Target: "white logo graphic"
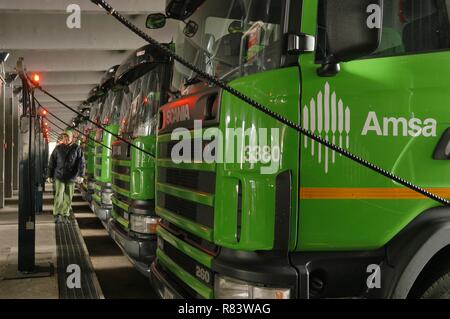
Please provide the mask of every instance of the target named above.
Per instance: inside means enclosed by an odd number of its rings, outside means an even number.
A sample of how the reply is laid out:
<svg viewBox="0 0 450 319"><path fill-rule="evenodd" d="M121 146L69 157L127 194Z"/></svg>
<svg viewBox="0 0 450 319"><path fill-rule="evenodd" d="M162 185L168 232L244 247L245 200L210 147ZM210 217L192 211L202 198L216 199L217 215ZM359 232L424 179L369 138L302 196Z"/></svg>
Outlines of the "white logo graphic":
<svg viewBox="0 0 450 319"><path fill-rule="evenodd" d="M398 118L392 117L384 117L380 120L375 112L369 112L361 135L365 136L372 132L378 136L383 136L387 137L391 136L396 137L400 136L407 137L416 137L420 136L429 137L435 137L437 129L437 120L430 118L424 120L417 118L412 118L408 119L403 117Z"/></svg>
<svg viewBox="0 0 450 319"><path fill-rule="evenodd" d="M302 115L304 128L309 130L313 133L319 135L327 141L331 140L335 145L338 137L340 147L344 147L348 149L350 147L351 113L349 106L344 107L344 102L337 98L336 92L331 93L328 81L325 85L324 92L319 92L316 100L311 99L310 104L304 106ZM330 160L329 155L331 151L331 162L334 164L336 160L336 152L331 150L321 144L317 144L317 158L319 164L324 164L325 173L328 173ZM315 146L316 142L305 136L304 143L304 148L308 149L310 143L312 157L316 156ZM344 145L345 138L345 147Z"/></svg>
<svg viewBox="0 0 450 319"><path fill-rule="evenodd" d="M189 105L184 105L179 107L170 109L166 112L166 124L169 125L174 124L185 121L190 120L190 110Z"/></svg>

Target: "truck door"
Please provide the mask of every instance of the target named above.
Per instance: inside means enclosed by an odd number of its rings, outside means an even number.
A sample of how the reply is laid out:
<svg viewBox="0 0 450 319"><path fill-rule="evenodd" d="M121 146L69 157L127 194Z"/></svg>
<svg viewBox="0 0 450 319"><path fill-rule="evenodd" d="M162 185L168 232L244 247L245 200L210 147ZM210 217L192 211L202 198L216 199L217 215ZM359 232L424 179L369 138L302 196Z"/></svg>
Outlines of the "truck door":
<svg viewBox="0 0 450 319"><path fill-rule="evenodd" d="M300 56L302 76L302 124L313 132L390 171L446 198L450 198L450 162L446 160L435 160L432 155L443 134L450 126L450 0L384 0L382 43L374 54L364 59L341 64L341 71L333 77L321 77L317 75L318 66L312 53ZM302 137L301 149L300 202L298 250L366 250L378 248L384 245L414 218L423 211L438 204L415 193L337 154L309 139ZM317 12L317 1L305 1L303 15L303 33L316 34L317 24L313 13Z"/></svg>

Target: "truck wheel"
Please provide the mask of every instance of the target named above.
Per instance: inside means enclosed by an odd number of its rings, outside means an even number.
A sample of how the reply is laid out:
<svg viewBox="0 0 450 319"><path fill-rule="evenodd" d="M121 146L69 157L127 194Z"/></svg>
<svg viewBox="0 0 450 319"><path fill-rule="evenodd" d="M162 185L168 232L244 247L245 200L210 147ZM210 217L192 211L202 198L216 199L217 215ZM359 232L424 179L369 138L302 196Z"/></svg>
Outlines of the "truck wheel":
<svg viewBox="0 0 450 319"><path fill-rule="evenodd" d="M449 272L432 283L432 284L420 297L420 299L450 299L450 272Z"/></svg>
<svg viewBox="0 0 450 319"><path fill-rule="evenodd" d="M450 261L446 260L438 259L433 261L432 261L420 275L413 286L408 296L409 299L450 299Z"/></svg>

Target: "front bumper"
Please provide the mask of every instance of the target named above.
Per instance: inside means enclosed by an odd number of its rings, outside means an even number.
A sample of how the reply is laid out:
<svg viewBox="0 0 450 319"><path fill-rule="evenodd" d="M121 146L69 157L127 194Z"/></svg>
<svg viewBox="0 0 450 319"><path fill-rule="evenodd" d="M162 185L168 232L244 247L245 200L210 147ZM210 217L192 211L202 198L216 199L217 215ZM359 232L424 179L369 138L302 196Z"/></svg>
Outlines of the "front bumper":
<svg viewBox="0 0 450 319"><path fill-rule="evenodd" d="M125 253L140 272L147 276L150 276L150 266L155 257L157 245L156 242L156 236L151 236L147 239L136 238L132 236L119 225L114 219L110 219L108 229L111 237Z"/></svg>
<svg viewBox="0 0 450 319"><path fill-rule="evenodd" d="M181 293L182 289L176 283L172 282L161 268L161 266L157 263L157 259L152 263L151 268L150 283L161 299L190 299L191 297L186 294Z"/></svg>

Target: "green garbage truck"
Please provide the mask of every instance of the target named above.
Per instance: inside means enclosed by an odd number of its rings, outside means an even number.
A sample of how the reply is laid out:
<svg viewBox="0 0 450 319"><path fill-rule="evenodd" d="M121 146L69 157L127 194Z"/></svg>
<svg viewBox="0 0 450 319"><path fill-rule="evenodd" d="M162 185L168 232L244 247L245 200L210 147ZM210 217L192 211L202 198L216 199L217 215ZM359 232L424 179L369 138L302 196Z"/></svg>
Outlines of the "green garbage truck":
<svg viewBox="0 0 450 319"><path fill-rule="evenodd" d="M109 226L110 235L117 243L141 273L148 276L150 267L156 252L156 228L158 219L155 213L154 192L155 176L156 133L158 112L159 108L168 101L171 78L172 66L171 60L149 44L133 52L129 57L119 68L116 74L116 83L121 86L126 87L123 100L123 109L128 111L122 113L120 124L120 136L131 143L118 140L113 143L112 187L114 191L112 216Z"/></svg>
<svg viewBox="0 0 450 319"><path fill-rule="evenodd" d="M254 108L228 92L208 84L189 69L175 62L172 90L178 90L175 98L161 108L157 141L156 211L161 220L157 228L158 243L157 256L151 268L151 281L161 297L168 298L378 298L438 298L448 296L450 265L450 209L441 204L349 159ZM324 139L446 199L450 198L450 41L449 0L395 0L377 1L355 0L222 0L170 0L165 15L149 16L148 27L161 27L168 18L181 20L175 40L176 53L197 67Z"/></svg>
<svg viewBox="0 0 450 319"><path fill-rule="evenodd" d="M108 70L105 74L101 82L100 88L104 93L101 104L99 122L106 130L100 127L96 129L96 134L95 139L98 143L95 148L95 167L94 171L95 187L92 204L94 212L106 228L108 227L108 222L110 218L112 209L112 197L113 193L112 186L112 177L111 173L112 165L112 145L116 138L113 135L119 134L119 122L122 105L123 92L122 87L115 84L115 74L120 65L116 65Z"/></svg>
<svg viewBox="0 0 450 319"><path fill-rule="evenodd" d="M90 138L84 137L84 145L83 149L85 158L86 166L85 174L83 182L80 186L80 191L83 197L87 202L92 203L92 196L95 190L95 179L94 175L95 171L95 146L96 127L91 123L87 123L84 127L84 133ZM85 103L90 108L89 115L89 119L94 122L97 122L98 120L100 108L99 100L101 99L102 93L98 85L91 90Z"/></svg>

